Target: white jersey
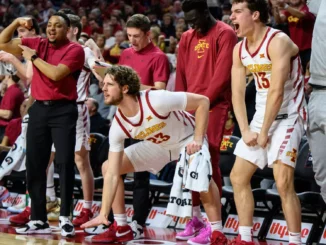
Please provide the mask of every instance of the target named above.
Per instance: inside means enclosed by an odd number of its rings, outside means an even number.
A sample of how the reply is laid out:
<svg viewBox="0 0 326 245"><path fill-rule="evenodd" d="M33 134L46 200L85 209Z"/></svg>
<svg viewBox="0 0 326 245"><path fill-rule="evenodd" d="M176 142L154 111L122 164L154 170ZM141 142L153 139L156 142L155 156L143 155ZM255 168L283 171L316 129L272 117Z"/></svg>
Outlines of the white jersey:
<svg viewBox="0 0 326 245"><path fill-rule="evenodd" d="M258 128L261 128L263 124L267 100L267 97L271 81L272 69L272 64L268 52L268 47L271 40L279 31L269 27L262 42L256 52L252 54L249 51L246 37L240 44L239 56L242 63L254 76L257 91L256 98L256 112L252 121L251 125ZM306 103L304 97L304 82L302 72L301 63L298 55L291 60L291 70L288 79L285 84L283 102L277 117L273 124L282 125L292 125L297 121L298 115L302 117L305 122L306 118Z"/></svg>
<svg viewBox="0 0 326 245"><path fill-rule="evenodd" d="M93 53L90 49L90 48L84 46L85 57L85 61L84 65L77 82L77 91L78 97L77 102L81 102L85 101L88 95L89 79L90 81L91 68L94 66L95 62L95 57Z"/></svg>
<svg viewBox="0 0 326 245"><path fill-rule="evenodd" d="M186 93L182 92L171 92L163 90L152 91L151 89L146 91L141 91L138 97L139 107L139 111L135 117L128 118L118 109L113 120L109 135L110 151L115 152L123 151L124 147L124 139L130 138L149 141L162 147L165 149L170 150L183 147L188 140L193 136L194 132L195 122L194 117L190 114L184 111L186 107L187 101Z"/></svg>

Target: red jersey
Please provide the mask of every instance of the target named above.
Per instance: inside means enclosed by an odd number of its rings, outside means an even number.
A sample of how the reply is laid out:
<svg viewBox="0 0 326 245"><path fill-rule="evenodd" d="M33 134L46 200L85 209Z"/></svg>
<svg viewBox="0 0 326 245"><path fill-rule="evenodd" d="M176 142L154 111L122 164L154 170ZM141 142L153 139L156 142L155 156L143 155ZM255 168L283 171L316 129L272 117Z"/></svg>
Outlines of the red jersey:
<svg viewBox="0 0 326 245"><path fill-rule="evenodd" d="M9 120L4 119L0 119L0 126L7 126L11 120L20 117L20 107L24 100L24 95L20 88L19 88L18 84L14 84L10 86L9 86L4 95L3 99L1 100L0 109L12 111L12 118Z"/></svg>
<svg viewBox="0 0 326 245"><path fill-rule="evenodd" d="M56 66L60 64L66 65L70 70L70 74L61 80L56 82L52 81L33 65L33 76L31 90L32 97L38 100L59 100L63 99L70 100L77 100L77 82L80 73L83 68L85 59L85 54L82 46L76 43L68 41L60 46L54 46L50 44L47 38L35 37L37 38L22 38L22 44L37 51L38 57L50 64Z"/></svg>
<svg viewBox="0 0 326 245"><path fill-rule="evenodd" d="M5 136L7 136L9 140L9 146L12 146L15 142L18 137L21 133L22 126L22 118L20 117L15 119L14 119L10 121L5 130Z"/></svg>
<svg viewBox="0 0 326 245"><path fill-rule="evenodd" d="M301 19L297 17L291 15L289 12L285 11L284 14L287 18L288 25L290 36L292 40L298 47L300 51L311 49L312 39L312 35L315 21L315 17L311 12L310 14L309 9L307 5L305 4L299 11L306 13L306 17Z"/></svg>
<svg viewBox="0 0 326 245"><path fill-rule="evenodd" d="M195 93L207 96L210 100L211 106L212 107L218 104L227 102L228 107L231 103L231 73L233 49L237 41L237 37L231 27L219 20L208 32L205 36L201 35L194 30L193 29L189 30L182 35L179 45L177 62L176 81L175 90Z"/></svg>
<svg viewBox="0 0 326 245"><path fill-rule="evenodd" d="M157 47L150 43L146 47L139 51L136 51L132 48L128 48L124 50L121 54L119 62L120 65L125 65L130 67L134 69L140 77L142 85L154 86L156 82L167 82L169 78L170 74L169 64L167 56Z"/></svg>

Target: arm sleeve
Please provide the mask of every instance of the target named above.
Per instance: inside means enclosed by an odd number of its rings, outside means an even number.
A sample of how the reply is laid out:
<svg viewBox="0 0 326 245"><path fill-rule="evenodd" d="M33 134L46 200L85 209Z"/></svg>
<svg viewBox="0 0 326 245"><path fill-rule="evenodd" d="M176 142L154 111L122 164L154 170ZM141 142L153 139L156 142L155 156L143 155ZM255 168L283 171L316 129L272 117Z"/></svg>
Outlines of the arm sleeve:
<svg viewBox="0 0 326 245"><path fill-rule="evenodd" d="M63 64L69 67L71 73L72 73L83 68L85 60L85 53L83 49L80 45L74 45L67 50L67 52L63 58L60 62L60 64ZM75 58L78 57L77 59Z"/></svg>
<svg viewBox="0 0 326 245"><path fill-rule="evenodd" d="M164 54L160 55L158 55L155 59L153 63L153 81L156 82L163 82L167 83L168 79L169 79L170 71L168 59L166 55Z"/></svg>
<svg viewBox="0 0 326 245"><path fill-rule="evenodd" d="M173 111L184 110L186 109L187 101L187 96L185 92L172 92L165 90L159 90L155 91L150 91L149 94L149 98L150 102L153 107L160 115L165 116L169 114L169 113Z"/></svg>
<svg viewBox="0 0 326 245"><path fill-rule="evenodd" d="M185 36L182 36L179 45L177 59L176 74L175 87L175 91L187 91L187 82L185 74L185 63L184 58L186 46L185 45Z"/></svg>
<svg viewBox="0 0 326 245"><path fill-rule="evenodd" d="M85 49L84 47L85 57L85 67L90 69L95 65L95 61L96 59L94 55L94 54L90 48L86 47Z"/></svg>
<svg viewBox="0 0 326 245"><path fill-rule="evenodd" d="M33 38L23 38L21 39L22 45L26 46L32 49L37 50L37 46L38 47L41 40L41 38L40 37L37 37Z"/></svg>
<svg viewBox="0 0 326 245"><path fill-rule="evenodd" d="M114 152L120 152L124 150L124 140L126 137L126 136L121 128L117 122L116 119L114 119L110 128L109 135L109 143L110 147L109 151Z"/></svg>
<svg viewBox="0 0 326 245"><path fill-rule="evenodd" d="M222 95L224 90L231 84L231 77L232 59L233 49L237 42L237 38L235 34L232 29L227 29L222 33L217 41L218 49L217 59L214 67L215 71L213 76L205 93L205 94L209 99L211 105L215 102L218 97Z"/></svg>

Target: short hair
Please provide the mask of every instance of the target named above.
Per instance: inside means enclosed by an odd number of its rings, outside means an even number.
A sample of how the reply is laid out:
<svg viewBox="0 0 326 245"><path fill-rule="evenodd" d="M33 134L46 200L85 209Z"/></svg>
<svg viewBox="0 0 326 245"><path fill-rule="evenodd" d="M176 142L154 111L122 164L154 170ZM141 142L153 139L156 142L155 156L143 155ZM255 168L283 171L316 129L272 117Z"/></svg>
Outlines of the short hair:
<svg viewBox="0 0 326 245"><path fill-rule="evenodd" d="M233 0L232 2L233 4L238 3L242 3L246 2L248 8L251 12L252 13L256 11L258 11L260 14L260 21L265 24L268 23L269 15L269 6L267 0Z"/></svg>
<svg viewBox="0 0 326 245"><path fill-rule="evenodd" d="M67 14L67 18L68 17L70 21L71 27L74 27L78 29L77 36L77 40L79 39L82 31L82 26L81 21L79 16L72 14Z"/></svg>
<svg viewBox="0 0 326 245"><path fill-rule="evenodd" d="M182 3L182 9L184 12L188 12L195 9L199 11L200 12L204 12L204 10L208 10L207 0L184 0Z"/></svg>
<svg viewBox="0 0 326 245"><path fill-rule="evenodd" d="M137 73L131 68L127 66L126 66L115 65L110 67L106 70L105 75L109 75L113 77L114 81L118 83L120 87L127 85L129 88L127 94L132 95L139 95L140 87L140 79Z"/></svg>
<svg viewBox="0 0 326 245"><path fill-rule="evenodd" d="M65 21L68 27L70 27L70 21L67 15L62 12L58 12L52 15L53 16L57 16L62 17Z"/></svg>
<svg viewBox="0 0 326 245"><path fill-rule="evenodd" d="M40 28L37 21L34 17L30 16L27 17L31 18L32 22L33 25L31 29L34 29L35 30L35 34L38 35L40 34Z"/></svg>
<svg viewBox="0 0 326 245"><path fill-rule="evenodd" d="M98 111L99 105L98 101L96 99L92 98L87 98L87 100L91 101L93 106L95 107L96 111Z"/></svg>
<svg viewBox="0 0 326 245"><path fill-rule="evenodd" d="M151 26L150 21L148 17L142 14L134 14L136 15L132 15L128 20L126 24L126 27L133 28L137 28L146 33L149 31Z"/></svg>
<svg viewBox="0 0 326 245"><path fill-rule="evenodd" d="M72 9L66 8L62 8L64 9L59 9L61 10L57 11L65 14L68 15L68 14L75 15L75 13Z"/></svg>
<svg viewBox="0 0 326 245"><path fill-rule="evenodd" d="M18 83L20 80L20 78L16 75L11 75L11 79L16 83Z"/></svg>

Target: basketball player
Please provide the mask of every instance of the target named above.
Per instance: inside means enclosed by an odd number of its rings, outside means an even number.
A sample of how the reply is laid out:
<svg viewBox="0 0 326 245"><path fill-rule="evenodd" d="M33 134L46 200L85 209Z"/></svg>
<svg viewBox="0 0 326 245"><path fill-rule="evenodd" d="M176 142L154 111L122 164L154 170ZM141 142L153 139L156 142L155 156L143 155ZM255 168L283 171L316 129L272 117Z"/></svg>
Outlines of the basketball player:
<svg viewBox="0 0 326 245"><path fill-rule="evenodd" d="M96 218L81 226L82 228L96 226L102 224L108 225L108 215L112 205L116 223L110 226L109 230L92 238L92 242L125 242L133 239L133 233L131 227L127 225L127 218L125 213L124 196L124 186L121 175L126 173L142 171L149 171L156 174L169 162L178 158L180 153L186 146L188 154L192 154L200 150L203 144L209 146L205 138L208 121L209 101L205 96L182 92L175 93L161 90L155 91L148 90L140 92L140 81L135 71L125 66L114 66L107 69L103 89L106 104L118 105L118 109L111 127L109 136L110 146L109 159L103 164L104 182L101 213ZM208 192L201 192L201 198L207 214L210 221L216 220L218 211L218 190L215 182L211 180ZM143 139L145 140L128 147L124 150L124 140L127 138ZM226 244L227 240L222 233L219 239L211 240L212 244ZM196 128L194 117L184 111L196 111ZM223 243L220 240L223 235Z"/></svg>
<svg viewBox="0 0 326 245"><path fill-rule="evenodd" d="M232 79L232 98L235 114L241 131L242 137L235 149L236 160L230 176L234 190L234 196L240 223L238 236L232 244L254 244L252 240L252 232L254 205L253 195L251 191L250 182L252 176L258 167L262 169L267 165L272 167L277 188L281 198L283 210L289 232L289 244L301 244L301 206L294 189L294 171L299 144L304 132L306 113L304 95L304 87L298 48L287 35L277 30L270 28L265 25L268 20L268 6L266 0L233 0L231 19L238 37L245 38L234 49L233 56ZM250 126L247 120L245 102L245 91L246 85L245 78L247 68L254 76L257 90L256 101L256 112Z"/></svg>

